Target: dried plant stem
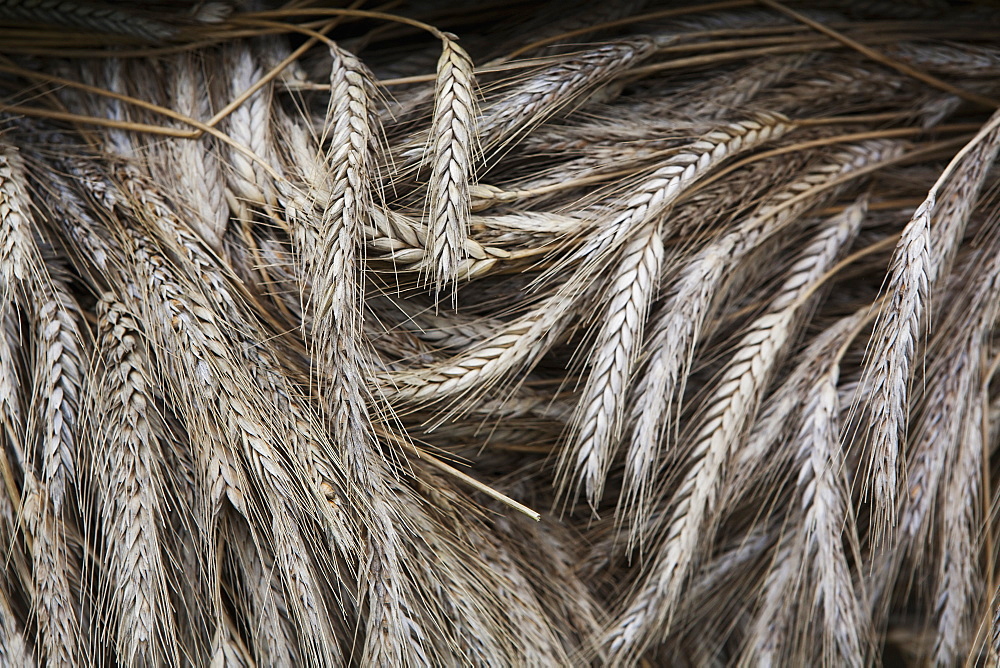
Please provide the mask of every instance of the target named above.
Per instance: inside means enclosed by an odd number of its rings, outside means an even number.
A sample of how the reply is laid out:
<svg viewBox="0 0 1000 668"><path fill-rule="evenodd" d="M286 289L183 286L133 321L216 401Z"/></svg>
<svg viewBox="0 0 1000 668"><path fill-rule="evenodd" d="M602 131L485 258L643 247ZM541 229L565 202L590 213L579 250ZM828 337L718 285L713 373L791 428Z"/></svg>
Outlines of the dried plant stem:
<svg viewBox="0 0 1000 668"><path fill-rule="evenodd" d="M16 149L5 142L0 142L0 310L13 300L13 291L23 281L39 276L41 259L34 249L34 242L31 236L31 215L28 209L29 204L24 191L24 165Z"/></svg>
<svg viewBox="0 0 1000 668"><path fill-rule="evenodd" d="M242 571L245 582L240 602L245 602L247 618L253 621L254 633L251 640L255 654L271 665L292 665L298 660L295 651L295 632L288 618L288 610L279 584L273 575L275 566L273 558L264 563L262 552L254 543L249 531L236 520L228 522L229 541L234 560Z"/></svg>
<svg viewBox="0 0 1000 668"><path fill-rule="evenodd" d="M157 464L160 458L159 428L149 390L142 350L142 336L134 319L119 303L106 298L101 307L99 350L103 356L104 372L95 378L89 393L93 414L89 418L97 487L95 491L110 551L107 559L114 587L106 604L119 610L117 654L130 664L178 661L177 644L172 611L167 593L167 580L159 531L163 511L161 507L163 496Z"/></svg>
<svg viewBox="0 0 1000 668"><path fill-rule="evenodd" d="M62 525L47 494L43 482L29 469L25 469L24 477L23 504L21 510L25 531L31 542L32 564L32 600L39 627L39 644L45 658L52 663L70 665L76 662L80 656L81 631L79 617L79 603L71 582L80 576L74 570L73 558L67 545Z"/></svg>
<svg viewBox="0 0 1000 668"><path fill-rule="evenodd" d="M982 129L952 160L930 190L904 230L894 254L886 291L891 297L880 318L872 339L870 361L865 373L873 388L869 407L872 430L869 447L871 452L869 469L862 486L875 505L875 537L880 542L890 539L896 527L900 441L905 437L906 411L913 357L923 328L923 319L930 286L936 279L942 263L965 226L963 221L947 220L945 224L953 239L933 235L947 245L942 250L938 244L932 256L932 219L935 215L938 194L950 178L961 178L970 172L983 174L981 164L991 162L1000 146L1000 113L996 113ZM985 155L976 152L979 146L990 146Z"/></svg>
<svg viewBox="0 0 1000 668"><path fill-rule="evenodd" d="M761 408L759 419L747 437L738 454L733 477L727 487L727 494L739 496L750 492L750 488L777 475L797 454L791 450L793 443L790 433L794 425L801 421L802 399L810 382L824 369L844 356L846 347L874 317L868 305L842 318L815 337L808 347L796 357L794 368Z"/></svg>
<svg viewBox="0 0 1000 668"><path fill-rule="evenodd" d="M564 494L573 483L584 486L587 499L595 510L602 495L605 481L620 434L628 387L639 351L650 303L654 300L664 258L664 251L659 229L652 225L646 233L637 237L626 246L608 291L607 310L590 358L591 371L574 419L574 436L560 454L561 486Z"/></svg>
<svg viewBox="0 0 1000 668"><path fill-rule="evenodd" d="M874 60L947 92L990 109L995 109L1000 106L998 102L989 98L956 87L931 75L889 58L842 34L785 6L776 0L756 0L785 14L802 23L860 52Z"/></svg>
<svg viewBox="0 0 1000 668"><path fill-rule="evenodd" d="M401 665L407 652L427 653L426 636L408 609L410 598L405 577L400 577L400 538L393 513L387 502L386 473L372 430L368 391L362 372L364 365L358 316L363 297L356 279L356 241L371 216L370 155L373 132L370 77L354 56L332 45L331 96L328 113L331 150L324 163L332 166L329 183L309 194L318 200L306 210L300 235L296 238L305 271L312 275L310 298L311 328L305 333L312 348L315 375L324 414L332 429L332 442L342 451L332 457L347 474L349 483L370 500L370 519L359 578L365 583L368 626L363 653L367 665ZM322 212L317 222L312 217L317 205Z"/></svg>
<svg viewBox="0 0 1000 668"><path fill-rule="evenodd" d="M487 387L497 382L512 370L522 368L534 362L558 339L573 308L574 299L557 292L546 299L528 314L513 321L496 334L463 354L437 367L393 374L384 378L382 391L395 403L402 405L424 401L439 402Z"/></svg>
<svg viewBox="0 0 1000 668"><path fill-rule="evenodd" d="M868 204L864 201L831 220L803 252L765 314L752 323L738 345L736 352L722 373L716 391L707 399L691 431L692 437L688 459L690 467L674 493L674 509L666 523L661 544L646 575L641 598L629 600L608 631L606 643L614 660L626 662L649 645L654 633L669 631L679 598L688 581L699 542L705 540L705 531L709 530L724 476L746 427L755 417L762 393L798 323L802 297L835 261L842 248L856 233Z"/></svg>
<svg viewBox="0 0 1000 668"><path fill-rule="evenodd" d="M5 438L21 450L25 448L26 428L18 361L21 335L16 331L17 304L25 282L37 278L43 270L30 229L31 220L28 201L23 191L23 164L16 150L6 142L0 142L0 420Z"/></svg>
<svg viewBox="0 0 1000 668"><path fill-rule="evenodd" d="M0 590L0 659L7 661L12 665L24 666L28 668L34 668L36 663L34 650L24 632L17 624L17 616L11 607L8 595Z"/></svg>
<svg viewBox="0 0 1000 668"><path fill-rule="evenodd" d="M563 286L533 313L515 321L504 331L488 340L480 347L450 361L442 367L395 375L389 381L394 387L383 390L395 402L407 402L422 399L441 401L492 383L512 370L532 364L560 335L566 318L585 293L587 283L602 270L611 255L638 230L660 218L686 189L728 158L753 149L788 132L792 127L785 118L766 118L727 125L689 146L653 174L639 193L631 197L612 220L585 242L570 258L583 263Z"/></svg>
<svg viewBox="0 0 1000 668"><path fill-rule="evenodd" d="M136 37L143 40L160 41L174 35L176 31L174 27L146 16L142 16L123 8L96 5L86 2L78 2L71 0L61 0L57 2L42 0L1 0L0 5L0 16L9 20L36 22L68 26L127 36Z"/></svg>
<svg viewBox="0 0 1000 668"><path fill-rule="evenodd" d="M469 186L474 176L472 172L473 156L477 144L476 127L475 83L472 60L453 39L445 39L438 66L434 116L430 132L432 171L428 188L429 235L428 252L432 260L437 293L443 290L444 286L457 278L469 226Z"/></svg>
<svg viewBox="0 0 1000 668"><path fill-rule="evenodd" d="M831 196L831 189L842 183L843 178L864 170L866 166L898 154L900 149L894 144L875 142L862 144L843 150L758 206L755 212L695 255L681 271L660 314L654 321L646 344L650 352L644 374L634 388L633 425L629 453L631 494L641 501L644 490L656 470L662 439L677 436L670 431L680 412L678 405L704 324L709 315L715 293L721 286L727 269L738 265L754 248L799 219L802 214Z"/></svg>
<svg viewBox="0 0 1000 668"><path fill-rule="evenodd" d="M603 45L591 51L569 56L566 61L547 68L523 82L495 103L485 105L478 122L478 132L484 151L490 152L504 145L530 124L538 124L585 92L592 89L640 62L653 53L655 45L647 39L632 39Z"/></svg>
<svg viewBox="0 0 1000 668"><path fill-rule="evenodd" d="M789 14L779 0L732 0L639 13L644 1L587 0L570 12L524 3L447 8L438 0L410 0L400 14L298 2L267 12L243 2L199 2L180 14L159 3L121 12L66 4L69 20L111 28L107 40L23 20L57 15L59 0L0 0L0 546L0 664L499 666L602 665L844 665L985 662L994 595L997 466L1000 269L996 177L1000 116L962 101L997 98L1000 50L987 43L997 11L980 3L913 7L849 0ZM171 44L141 47L129 17L164 25ZM472 62L520 51L533 58ZM558 521L531 508L558 508Z"/></svg>
<svg viewBox="0 0 1000 668"><path fill-rule="evenodd" d="M304 272L311 277L310 301L307 307L312 316L310 330L305 333L312 346L318 374L317 381L322 397L330 394L324 405L330 416L338 415L333 397L346 391L340 388L342 368L349 368L352 375L360 374L357 311L363 299L357 280L356 244L362 227L370 219L372 206L370 186L370 153L373 136L370 82L366 72L354 56L336 47L331 47L331 93L327 116L331 124L328 130L331 151L317 167L316 172L329 165L329 181L314 181L317 212L311 207L303 211L304 219L299 221L300 231L295 240ZM361 397L351 398L351 415L357 416L348 429L366 431L369 419Z"/></svg>
<svg viewBox="0 0 1000 668"><path fill-rule="evenodd" d="M936 631L932 659L937 665L958 662L965 657L973 636L977 610L982 604L982 572L977 566L980 544L976 528L980 504L973 502L979 499L983 450L983 398L977 393L973 397L965 420L963 437L960 450L949 468L942 490L942 513L949 519L941 536L941 563L938 582L933 596Z"/></svg>
<svg viewBox="0 0 1000 668"><path fill-rule="evenodd" d="M171 154L184 193L190 193L188 203L192 212L191 226L208 245L217 251L221 249L222 239L229 221L229 207L226 201L222 168L207 136L200 139L187 139L173 140ZM204 77L199 76L200 63L194 57L184 56L177 59L175 87L178 103L186 114L203 119L208 114L208 99L203 90L207 83Z"/></svg>
<svg viewBox="0 0 1000 668"><path fill-rule="evenodd" d="M797 436L801 446L796 458L798 472L796 501L793 512L795 525L789 528L769 574L762 603L744 653L744 661L752 664L759 662L809 661L826 666L863 665L865 639L858 634L864 614L863 601L855 590L843 537L845 522L850 532L846 542L857 551L857 537L847 515L847 482L844 476L844 459L839 440L839 411L836 387L838 368L835 356L832 365L806 390L808 399L803 407ZM819 646L809 646L810 636L819 639ZM789 600L797 601L797 605L788 605Z"/></svg>
<svg viewBox="0 0 1000 668"><path fill-rule="evenodd" d="M270 112L272 89L267 87L258 91L232 113L227 120L230 136L237 146L244 147L259 158L255 160L235 147L229 156L230 172L230 182L236 197L248 205L266 207L274 204L273 183L266 167L271 158L271 133ZM229 56L235 64L230 83L232 92L242 92L262 76L247 43L238 43L229 49Z"/></svg>
<svg viewBox="0 0 1000 668"><path fill-rule="evenodd" d="M652 174L637 194L630 197L620 213L582 246L574 256L589 262L620 245L625 238L639 228L641 223L656 219L668 210L686 190L705 177L723 161L779 138L794 128L789 120L778 114L725 125L678 152Z"/></svg>
<svg viewBox="0 0 1000 668"><path fill-rule="evenodd" d="M804 508L805 547L806 553L804 561L810 568L807 581L810 585L801 595L809 614L798 621L797 635L807 637L814 622L819 624L820 649L811 653L820 657L823 665L863 665L865 657L865 601L855 588L845 541L856 559L858 548L856 530L848 514L848 482L844 474L844 459L840 444L839 403L836 387L837 376L832 373L818 381L810 395L810 403L805 409L801 435L803 444L812 442L813 446L806 454L810 461L802 465L798 482Z"/></svg>
<svg viewBox="0 0 1000 668"><path fill-rule="evenodd" d="M44 301L32 317L36 321L39 359L36 369L33 418L43 427L33 430L41 435L42 479L56 514L61 508L66 494L73 485L76 475L76 445L82 361L79 308L62 286L51 282L49 295L41 290L33 298Z"/></svg>

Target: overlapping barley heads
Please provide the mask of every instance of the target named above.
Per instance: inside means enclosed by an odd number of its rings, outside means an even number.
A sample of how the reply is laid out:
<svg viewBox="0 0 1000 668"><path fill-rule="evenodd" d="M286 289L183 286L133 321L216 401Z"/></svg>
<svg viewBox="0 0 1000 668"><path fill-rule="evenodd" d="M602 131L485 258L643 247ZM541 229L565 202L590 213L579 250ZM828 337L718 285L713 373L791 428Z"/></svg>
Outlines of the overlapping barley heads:
<svg viewBox="0 0 1000 668"><path fill-rule="evenodd" d="M1000 267L1000 114L1000 12L986 3L832 1L791 7L779 2L516 2L458 8L447 2L246 2L133 5L0 0L0 665L479 665L989 665L1000 658L1000 594L996 545Z"/></svg>

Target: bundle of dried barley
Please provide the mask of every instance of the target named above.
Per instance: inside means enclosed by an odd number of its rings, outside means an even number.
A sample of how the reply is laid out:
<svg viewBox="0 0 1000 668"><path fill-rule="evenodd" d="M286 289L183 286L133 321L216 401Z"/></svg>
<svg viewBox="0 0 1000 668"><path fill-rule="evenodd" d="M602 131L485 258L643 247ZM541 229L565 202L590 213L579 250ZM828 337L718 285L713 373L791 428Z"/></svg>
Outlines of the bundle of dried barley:
<svg viewBox="0 0 1000 668"><path fill-rule="evenodd" d="M197 4L185 11L64 1L0 0L0 544L0 663L7 665L635 665L844 665L987 662L1000 650L995 530L1000 350L993 340L1000 314L1000 225L994 164L1000 144L1000 11L927 2L900 13L891 3L841 1L799 12L773 0L684 3L507 3L456 10L448 2Z"/></svg>

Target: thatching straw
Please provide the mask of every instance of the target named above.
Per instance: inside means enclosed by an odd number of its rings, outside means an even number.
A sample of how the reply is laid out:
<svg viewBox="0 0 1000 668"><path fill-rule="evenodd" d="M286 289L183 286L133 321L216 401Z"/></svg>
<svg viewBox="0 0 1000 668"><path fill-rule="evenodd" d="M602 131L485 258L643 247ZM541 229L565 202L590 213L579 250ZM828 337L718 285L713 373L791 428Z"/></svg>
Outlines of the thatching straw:
<svg viewBox="0 0 1000 668"><path fill-rule="evenodd" d="M887 3L841 0L791 7L778 1L497 4L457 8L433 0L335 7L270 2L113 4L0 0L0 544L0 665L983 665L1000 655L996 507L1000 275L996 156L1000 150L1000 12L985 4Z"/></svg>

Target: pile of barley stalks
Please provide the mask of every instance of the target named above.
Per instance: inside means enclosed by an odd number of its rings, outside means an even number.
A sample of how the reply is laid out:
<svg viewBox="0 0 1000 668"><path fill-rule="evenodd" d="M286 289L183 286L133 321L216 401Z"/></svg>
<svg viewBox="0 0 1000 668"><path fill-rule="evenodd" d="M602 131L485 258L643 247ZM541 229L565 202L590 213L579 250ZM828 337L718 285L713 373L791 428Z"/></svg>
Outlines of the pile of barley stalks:
<svg viewBox="0 0 1000 668"><path fill-rule="evenodd" d="M773 0L734 0L701 6L652 2L510 2L456 8L451 2L217 3L139 13L128 5L0 0L0 665L323 665L974 665L996 661L1000 649L996 542L1000 431L1000 205L997 159L1000 136L1000 11L978 4L835 2L796 10Z"/></svg>

